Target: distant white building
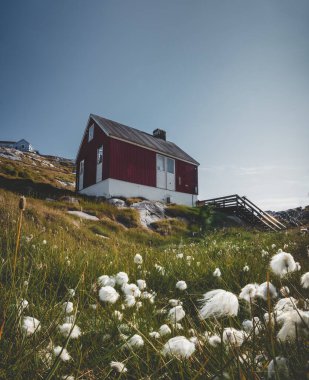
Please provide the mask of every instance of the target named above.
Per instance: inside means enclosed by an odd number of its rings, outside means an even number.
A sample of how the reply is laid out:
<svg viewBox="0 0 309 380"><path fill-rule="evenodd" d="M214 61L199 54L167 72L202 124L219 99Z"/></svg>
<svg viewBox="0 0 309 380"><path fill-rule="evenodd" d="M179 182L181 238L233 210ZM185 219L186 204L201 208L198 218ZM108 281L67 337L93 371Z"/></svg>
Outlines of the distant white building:
<svg viewBox="0 0 309 380"><path fill-rule="evenodd" d="M35 152L35 150L31 144L26 140L24 139L22 139L16 142L14 141L0 141L0 147L5 147L12 148L25 152Z"/></svg>

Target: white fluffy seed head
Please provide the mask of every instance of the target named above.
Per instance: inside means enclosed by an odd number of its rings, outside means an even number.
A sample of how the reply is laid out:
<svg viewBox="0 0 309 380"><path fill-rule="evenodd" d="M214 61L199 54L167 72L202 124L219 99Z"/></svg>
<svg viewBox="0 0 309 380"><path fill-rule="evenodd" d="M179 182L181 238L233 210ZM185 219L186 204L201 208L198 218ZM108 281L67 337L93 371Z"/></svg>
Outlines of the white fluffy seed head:
<svg viewBox="0 0 309 380"><path fill-rule="evenodd" d="M64 302L62 305L62 308L65 313L68 314L72 313L74 308L73 305L73 303L69 301L68 302Z"/></svg>
<svg viewBox="0 0 309 380"><path fill-rule="evenodd" d="M221 344L221 340L220 336L216 335L213 335L208 338L208 343L213 347L219 346Z"/></svg>
<svg viewBox="0 0 309 380"><path fill-rule="evenodd" d="M146 281L142 279L138 279L140 280L137 280L137 285L140 290L143 290L147 287L146 282Z"/></svg>
<svg viewBox="0 0 309 380"><path fill-rule="evenodd" d="M297 310L293 310L282 313L277 319L278 324L283 324L277 335L277 339L283 342L299 340L307 340L309 337L309 313L298 309Z"/></svg>
<svg viewBox="0 0 309 380"><path fill-rule="evenodd" d="M177 305L179 306L176 306L171 309L170 310L168 314L168 319L171 323L175 324L175 323L180 321L181 320L185 317L185 312L182 306L181 305Z"/></svg>
<svg viewBox="0 0 309 380"><path fill-rule="evenodd" d="M58 326L60 333L65 337L69 337L73 339L77 339L81 334L81 330L80 329L77 325L73 325L73 323L65 323L63 324Z"/></svg>
<svg viewBox="0 0 309 380"><path fill-rule="evenodd" d="M126 295L125 300L125 306L131 308L129 307L133 307L136 303L136 300L134 296L132 295Z"/></svg>
<svg viewBox="0 0 309 380"><path fill-rule="evenodd" d="M25 316L22 321L22 330L25 332L27 336L29 336L41 330L41 326L40 321L33 317L27 316Z"/></svg>
<svg viewBox="0 0 309 380"><path fill-rule="evenodd" d="M141 255L140 254L136 254L134 258L134 263L140 265L143 263L143 259Z"/></svg>
<svg viewBox="0 0 309 380"><path fill-rule="evenodd" d="M216 277L221 277L221 272L219 268L216 268L214 272L213 271L213 276Z"/></svg>
<svg viewBox="0 0 309 380"><path fill-rule="evenodd" d="M109 286L114 287L116 283L115 278L107 275L101 275L97 280L99 286Z"/></svg>
<svg viewBox="0 0 309 380"><path fill-rule="evenodd" d="M102 302L105 302L114 304L118 300L119 296L118 292L112 287L110 286L103 286L99 291L99 297Z"/></svg>
<svg viewBox="0 0 309 380"><path fill-rule="evenodd" d="M113 360L110 364L110 367L119 373L124 373L128 371L124 364L120 362L114 361Z"/></svg>
<svg viewBox="0 0 309 380"><path fill-rule="evenodd" d="M268 379L276 379L285 380L289 379L290 373L289 375L288 363L286 358L278 356L269 363L267 371L268 371Z"/></svg>
<svg viewBox="0 0 309 380"><path fill-rule="evenodd" d="M301 284L303 288L309 288L309 272L306 272L306 273L302 275L301 280Z"/></svg>
<svg viewBox="0 0 309 380"><path fill-rule="evenodd" d="M297 270L295 261L294 260L293 256L289 253L284 252L280 252L278 253L272 257L270 264L270 266L273 272L278 275L282 277L289 273L293 272L293 271Z"/></svg>
<svg viewBox="0 0 309 380"><path fill-rule="evenodd" d="M122 286L122 290L125 295L132 295L137 298L140 297L141 293L141 292L137 285L133 283L131 284L125 284Z"/></svg>
<svg viewBox="0 0 309 380"><path fill-rule="evenodd" d="M127 342L127 346L128 344L129 348L139 348L143 346L144 344L143 338L140 335L136 334L135 333Z"/></svg>
<svg viewBox="0 0 309 380"><path fill-rule="evenodd" d="M187 289L187 285L185 281L181 280L182 281L178 281L176 284L176 289L178 289L182 291Z"/></svg>
<svg viewBox="0 0 309 380"><path fill-rule="evenodd" d="M286 286L282 286L280 289L280 294L284 297L288 297L288 296L290 293L290 291L288 287Z"/></svg>
<svg viewBox="0 0 309 380"><path fill-rule="evenodd" d="M65 361L70 361L72 358L69 354L66 348L64 348L60 346L56 346L55 348L54 346L53 352L55 356L59 356L62 361L67 362Z"/></svg>
<svg viewBox="0 0 309 380"><path fill-rule="evenodd" d="M244 331L235 329L236 328L226 327L228 328L224 328L222 338L223 338L223 342L226 344L234 346L239 347L242 345L246 338L246 334Z"/></svg>
<svg viewBox="0 0 309 380"><path fill-rule="evenodd" d="M117 273L117 274L115 278L117 285L122 286L124 284L129 282L129 280L128 275L124 272L121 272Z"/></svg>
<svg viewBox="0 0 309 380"><path fill-rule="evenodd" d="M171 334L171 330L169 326L167 324L163 324L162 327L161 325L158 331L161 337L162 336L163 336Z"/></svg>
<svg viewBox="0 0 309 380"><path fill-rule="evenodd" d="M259 286L257 290L257 296L265 300L268 300L268 294L271 299L272 297L272 299L277 297L277 293L276 289L272 283L268 282L265 282L260 285Z"/></svg>
<svg viewBox="0 0 309 380"><path fill-rule="evenodd" d="M237 297L232 293L221 289L217 289L208 292L204 294L204 297L202 301L202 307L200 310L200 315L201 319L204 319L212 317L237 316L239 304Z"/></svg>
<svg viewBox="0 0 309 380"><path fill-rule="evenodd" d="M180 300L174 299L170 299L169 301L169 305L173 307L177 306L178 305L182 305L182 302Z"/></svg>
<svg viewBox="0 0 309 380"><path fill-rule="evenodd" d="M182 336L176 336L176 337L169 339L167 343L164 346L161 352L163 356L165 356L169 355L174 356L180 359L188 358L194 353L195 349L195 344L189 341L186 337Z"/></svg>
<svg viewBox="0 0 309 380"><path fill-rule="evenodd" d="M243 299L248 302L252 301L257 295L257 290L259 286L257 283L252 283L254 284L248 284L243 287L239 295L239 299Z"/></svg>
<svg viewBox="0 0 309 380"><path fill-rule="evenodd" d="M160 332L152 331L154 332L150 332L149 335L149 336L153 338L158 339L161 337L159 333Z"/></svg>

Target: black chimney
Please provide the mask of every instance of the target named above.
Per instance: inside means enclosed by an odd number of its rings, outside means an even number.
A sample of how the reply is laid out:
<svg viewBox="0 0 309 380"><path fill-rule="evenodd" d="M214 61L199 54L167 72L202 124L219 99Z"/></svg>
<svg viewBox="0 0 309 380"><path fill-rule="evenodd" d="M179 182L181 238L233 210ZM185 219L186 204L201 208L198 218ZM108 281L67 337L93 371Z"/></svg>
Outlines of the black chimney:
<svg viewBox="0 0 309 380"><path fill-rule="evenodd" d="M155 137L163 140L166 141L166 131L159 129L155 129L153 132L153 136Z"/></svg>

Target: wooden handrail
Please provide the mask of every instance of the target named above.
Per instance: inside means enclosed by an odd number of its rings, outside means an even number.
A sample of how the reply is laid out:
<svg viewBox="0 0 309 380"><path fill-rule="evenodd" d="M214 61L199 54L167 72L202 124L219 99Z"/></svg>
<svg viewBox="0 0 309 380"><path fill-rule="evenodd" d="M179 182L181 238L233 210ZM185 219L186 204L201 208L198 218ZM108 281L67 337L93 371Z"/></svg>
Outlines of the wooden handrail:
<svg viewBox="0 0 309 380"><path fill-rule="evenodd" d="M255 218L272 230L280 230L287 227L283 224L267 213L261 209L248 199L245 196L241 198L238 194L234 194L229 196L214 198L210 199L201 201L197 201L196 205L200 207L209 205L219 209L227 209L236 208L237 214L241 214L242 210L251 213L253 219Z"/></svg>

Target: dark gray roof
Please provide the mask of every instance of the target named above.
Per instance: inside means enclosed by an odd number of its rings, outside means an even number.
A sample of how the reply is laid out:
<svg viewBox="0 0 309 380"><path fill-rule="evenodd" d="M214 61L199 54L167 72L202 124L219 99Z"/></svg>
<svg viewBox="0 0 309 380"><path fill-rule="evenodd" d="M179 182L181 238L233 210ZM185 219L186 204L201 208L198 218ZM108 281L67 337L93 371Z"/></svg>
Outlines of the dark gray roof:
<svg viewBox="0 0 309 380"><path fill-rule="evenodd" d="M199 165L199 163L181 149L174 143L157 138L150 134L125 125L116 122L93 114L89 115L102 129L108 136L122 139L129 142L140 145L147 148L172 156L181 160L187 161L194 164Z"/></svg>

